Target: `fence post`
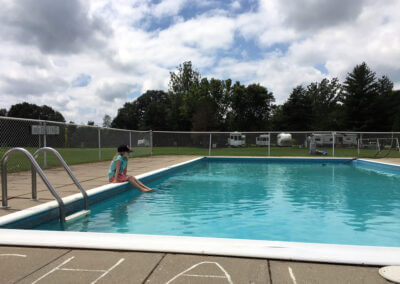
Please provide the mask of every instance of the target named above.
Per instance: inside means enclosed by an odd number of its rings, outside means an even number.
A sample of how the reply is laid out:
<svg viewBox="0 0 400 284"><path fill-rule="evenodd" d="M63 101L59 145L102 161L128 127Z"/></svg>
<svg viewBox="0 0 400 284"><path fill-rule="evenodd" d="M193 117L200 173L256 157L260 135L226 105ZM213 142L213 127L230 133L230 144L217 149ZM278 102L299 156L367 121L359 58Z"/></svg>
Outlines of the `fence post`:
<svg viewBox="0 0 400 284"><path fill-rule="evenodd" d="M208 156L211 156L211 152L212 142L212 135L210 132L209 141L209 152Z"/></svg>
<svg viewBox="0 0 400 284"><path fill-rule="evenodd" d="M270 151L271 137L271 133L268 133L268 156L270 156Z"/></svg>
<svg viewBox="0 0 400 284"><path fill-rule="evenodd" d="M152 130L150 130L150 155L153 156L153 137Z"/></svg>
<svg viewBox="0 0 400 284"><path fill-rule="evenodd" d="M360 138L358 138L357 141L357 152L359 158L360 155Z"/></svg>
<svg viewBox="0 0 400 284"><path fill-rule="evenodd" d="M47 147L47 143L46 138L47 129L46 122L44 122L44 137L43 146L46 147ZM44 155L44 160L43 164L45 169L47 168L47 154L45 150Z"/></svg>
<svg viewBox="0 0 400 284"><path fill-rule="evenodd" d="M98 156L100 162L101 160L101 137L100 128L98 128Z"/></svg>
<svg viewBox="0 0 400 284"><path fill-rule="evenodd" d="M129 147L132 148L132 144L131 135L131 131L129 131Z"/></svg>
<svg viewBox="0 0 400 284"><path fill-rule="evenodd" d="M332 132L332 157L335 157L335 132Z"/></svg>

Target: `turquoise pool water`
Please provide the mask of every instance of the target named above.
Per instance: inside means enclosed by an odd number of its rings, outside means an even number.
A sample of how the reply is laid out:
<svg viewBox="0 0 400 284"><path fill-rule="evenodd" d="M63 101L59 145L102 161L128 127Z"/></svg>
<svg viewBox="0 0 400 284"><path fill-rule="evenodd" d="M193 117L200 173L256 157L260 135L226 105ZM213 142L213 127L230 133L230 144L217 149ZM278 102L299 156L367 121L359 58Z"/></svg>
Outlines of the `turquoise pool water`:
<svg viewBox="0 0 400 284"><path fill-rule="evenodd" d="M322 243L385 246L400 246L400 167L377 167L369 163L358 161L342 164L346 160L264 159L224 159L205 159L146 183L155 190L150 193L139 193L134 189L92 206L90 216L68 225L64 230L79 231L211 237ZM62 230L57 220L35 228L41 230Z"/></svg>

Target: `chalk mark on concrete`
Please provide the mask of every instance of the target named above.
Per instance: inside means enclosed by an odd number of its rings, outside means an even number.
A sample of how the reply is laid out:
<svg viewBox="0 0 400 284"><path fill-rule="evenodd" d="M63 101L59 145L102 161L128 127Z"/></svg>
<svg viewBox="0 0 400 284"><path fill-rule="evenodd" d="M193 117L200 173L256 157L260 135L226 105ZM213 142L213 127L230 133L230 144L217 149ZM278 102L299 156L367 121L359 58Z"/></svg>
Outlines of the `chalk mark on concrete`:
<svg viewBox="0 0 400 284"><path fill-rule="evenodd" d="M28 255L16 254L0 254L0 256L10 256L21 257L26 258L27 256Z"/></svg>
<svg viewBox="0 0 400 284"><path fill-rule="evenodd" d="M233 284L231 277L227 272L220 264L216 262L211 262L205 261L196 264L187 269L180 273L175 276L167 282L166 283L166 284L170 284L171 283L175 280L182 276L188 277L192 277L211 278L221 278L226 279L229 284ZM206 275L192 274L188 274L186 273L201 265L203 264L213 264L217 266L224 274L225 275Z"/></svg>
<svg viewBox="0 0 400 284"><path fill-rule="evenodd" d="M107 270L99 269L84 269L76 268L78 269L72 268L61 268L61 267L69 262L76 257L72 256L45 274L33 282L32 283L32 284L36 284L37 283L41 280L54 272L58 270L63 271L87 272L102 272L102 273L98 278L94 280L91 284L94 284L109 273L126 259L122 258L116 263L108 269Z"/></svg>
<svg viewBox="0 0 400 284"><path fill-rule="evenodd" d="M288 268L289 274L292 280L293 284L297 284L297 282L291 267L289 266Z"/></svg>

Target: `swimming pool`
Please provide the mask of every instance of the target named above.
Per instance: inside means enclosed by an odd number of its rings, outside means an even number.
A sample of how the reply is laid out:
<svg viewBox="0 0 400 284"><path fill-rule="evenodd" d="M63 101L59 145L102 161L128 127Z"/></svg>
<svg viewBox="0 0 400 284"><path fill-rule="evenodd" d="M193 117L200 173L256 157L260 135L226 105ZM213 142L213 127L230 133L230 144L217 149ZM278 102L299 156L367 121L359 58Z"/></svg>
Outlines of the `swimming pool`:
<svg viewBox="0 0 400 284"><path fill-rule="evenodd" d="M156 190L149 194L140 194L134 190L130 190L93 206L89 217L61 228L59 219L35 228L41 230L65 230L74 231L210 237L340 244L388 246L400 246L400 174L380 169L373 169L360 166L358 162L344 163L349 160L319 160L217 159L203 159L191 165L164 176L154 178L146 183Z"/></svg>
<svg viewBox="0 0 400 284"><path fill-rule="evenodd" d="M68 231L112 233L100 236L117 235L125 241L132 234L142 240L145 238L153 240L159 235L168 236L163 240L181 240L181 247L187 239L217 243L219 238L226 244L234 242L237 247L246 244L247 250L255 244L269 250L293 248L304 253L305 247L319 248L319 255L322 247L326 251L326 246L317 244L336 244L328 246L330 253L338 253L338 244L342 245L343 252L352 248L360 249L364 246L377 246L374 252L384 249L384 254L398 250L400 245L400 230L398 224L400 217L400 175L399 167L363 161L350 161L346 159L218 158L203 158L177 167L143 176L142 181L156 189L153 193L142 194L134 190L125 189L119 193L91 206L91 213L89 217L69 224L63 229ZM60 230L58 219L33 228L37 230ZM300 258L291 253L289 259L318 260L321 256ZM25 224L35 224L29 219ZM362 263L372 263L367 261L358 259ZM379 257L375 252L375 262ZM68 233L72 236L80 233ZM368 254L367 250L363 250L363 254ZM16 228L21 228L21 221ZM33 235L43 232L37 231Z"/></svg>

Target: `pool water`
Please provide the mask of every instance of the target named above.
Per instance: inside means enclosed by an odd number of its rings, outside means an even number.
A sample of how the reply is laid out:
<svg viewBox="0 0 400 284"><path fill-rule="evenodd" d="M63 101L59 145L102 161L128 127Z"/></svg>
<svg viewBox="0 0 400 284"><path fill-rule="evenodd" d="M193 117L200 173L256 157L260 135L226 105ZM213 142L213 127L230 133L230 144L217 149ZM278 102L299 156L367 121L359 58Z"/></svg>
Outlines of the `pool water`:
<svg viewBox="0 0 400 284"><path fill-rule="evenodd" d="M155 190L150 193L139 193L134 189L92 206L90 216L68 225L63 229L73 231L126 233L248 239L381 246L400 246L400 169L388 170L366 166L356 161L344 164L344 160L268 159L219 159L204 159L192 165L146 183ZM60 222L56 220L36 228L40 230L61 230Z"/></svg>

